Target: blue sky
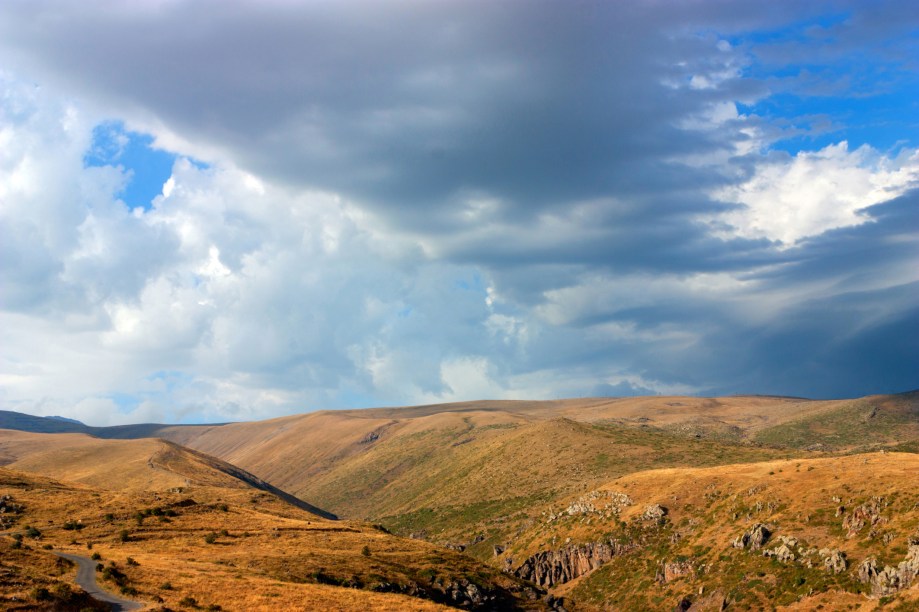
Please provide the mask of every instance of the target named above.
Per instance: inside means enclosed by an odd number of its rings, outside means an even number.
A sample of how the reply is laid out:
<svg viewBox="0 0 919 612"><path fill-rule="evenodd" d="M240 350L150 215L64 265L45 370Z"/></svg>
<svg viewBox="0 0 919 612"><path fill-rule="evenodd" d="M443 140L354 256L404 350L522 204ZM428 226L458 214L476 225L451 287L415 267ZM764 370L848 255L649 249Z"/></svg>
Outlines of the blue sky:
<svg viewBox="0 0 919 612"><path fill-rule="evenodd" d="M591 395L764 393L817 397L847 397L919 388L919 94L919 18L911 1L752 2L518 3L421 2L265 3L73 3L8 1L0 9L0 211L5 230L0 250L0 408L63 415L95 423L253 419L323 408L424 403L484 398L547 398Z"/></svg>
<svg viewBox="0 0 919 612"><path fill-rule="evenodd" d="M154 147L152 135L126 130L122 122L114 121L97 125L92 131L92 142L84 157L84 164L89 167L112 166L122 168L125 172L126 183L122 191L115 194L130 208L140 207L144 209L150 209L154 198L162 193L163 186L172 174L172 167L178 156L173 152Z"/></svg>

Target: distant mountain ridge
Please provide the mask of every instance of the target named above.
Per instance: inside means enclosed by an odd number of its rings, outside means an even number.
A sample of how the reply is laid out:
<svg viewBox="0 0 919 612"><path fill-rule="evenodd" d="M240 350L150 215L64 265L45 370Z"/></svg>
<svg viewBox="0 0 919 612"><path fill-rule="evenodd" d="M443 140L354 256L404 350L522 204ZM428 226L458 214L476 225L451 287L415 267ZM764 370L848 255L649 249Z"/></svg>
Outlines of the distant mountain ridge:
<svg viewBox="0 0 919 612"><path fill-rule="evenodd" d="M104 439L130 439L164 437L161 433L170 430L178 429L222 426L229 423L219 423L203 425L178 425L151 423L146 423L100 427L87 425L77 420L65 417L55 416L44 417L11 411L0 410L0 429L8 429L38 433L81 433Z"/></svg>

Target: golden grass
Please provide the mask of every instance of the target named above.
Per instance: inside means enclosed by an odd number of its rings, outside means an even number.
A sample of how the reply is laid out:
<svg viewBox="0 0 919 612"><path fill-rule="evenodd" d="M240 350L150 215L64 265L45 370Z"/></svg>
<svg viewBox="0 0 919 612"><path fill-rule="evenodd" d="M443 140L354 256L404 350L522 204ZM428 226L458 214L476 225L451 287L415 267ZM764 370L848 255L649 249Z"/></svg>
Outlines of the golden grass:
<svg viewBox="0 0 919 612"><path fill-rule="evenodd" d="M644 471L623 476L598 489L628 494L634 503L610 519L596 514L568 516L563 510L578 497L563 500L551 509L562 517L553 521L544 519L510 543L506 555L520 561L539 551L560 549L569 537L573 543L591 542L623 534L641 538L642 544L633 552L592 573L553 590L556 595L573 597L585 609L595 609L599 597L618 606L669 610L682 595L719 591L735 597L748 590L747 605L794 610L875 609L880 603L860 592L855 574L860 563L873 555L883 564L895 565L904 558L909 540L919 536L919 454L877 452L850 456L784 460L703 468L673 468ZM730 542L757 522L769 524L775 531L770 547L778 544L777 536L792 536L810 548L838 549L848 555L849 571L837 579L827 577L821 566L808 571L793 563L780 564L755 553L733 549ZM886 500L881 521L849 537L841 525L846 512L875 496ZM660 562L688 559L697 567L710 568L663 586L654 577ZM640 518L650 504L661 504L669 510L668 523L658 530ZM919 583L892 598L891 609L909 609L919 601ZM797 575L818 589L809 596L804 586L796 596L786 581ZM654 604L654 595L663 597L663 603ZM793 599L785 604L776 603L782 597Z"/></svg>
<svg viewBox="0 0 919 612"><path fill-rule="evenodd" d="M18 530L29 524L42 530L41 540L24 540L34 558L24 561L33 575L40 575L53 560L42 546L89 556L95 552L105 566L111 563L127 575L137 599L180 610L191 596L201 608L216 604L227 610L294 609L352 610L439 610L447 607L401 593L375 592L371 589L416 584L423 586L427 575L447 581L472 576L482 584L512 586L514 581L457 553L436 548L432 544L395 537L366 524L326 520L286 504L269 494L253 490L196 485L181 490L148 492L99 490L85 485L64 483L0 468L0 495L10 495L27 509L16 525ZM66 530L67 522L80 522L80 530ZM358 589L321 582L349 583ZM138 521L136 514L157 509Z"/></svg>

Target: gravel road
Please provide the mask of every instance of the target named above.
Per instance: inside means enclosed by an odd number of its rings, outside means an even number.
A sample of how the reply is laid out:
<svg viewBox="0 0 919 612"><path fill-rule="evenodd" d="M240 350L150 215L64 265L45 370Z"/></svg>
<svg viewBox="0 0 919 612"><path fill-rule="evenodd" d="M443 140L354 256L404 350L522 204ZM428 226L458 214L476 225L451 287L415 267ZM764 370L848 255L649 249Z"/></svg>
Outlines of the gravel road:
<svg viewBox="0 0 919 612"><path fill-rule="evenodd" d="M117 612L142 609L144 604L134 601L120 598L102 589L97 583L95 567L97 562L89 558L78 555L54 551L53 552L58 556L69 560L77 564L78 568L76 579L76 583L93 598L109 605L112 611Z"/></svg>

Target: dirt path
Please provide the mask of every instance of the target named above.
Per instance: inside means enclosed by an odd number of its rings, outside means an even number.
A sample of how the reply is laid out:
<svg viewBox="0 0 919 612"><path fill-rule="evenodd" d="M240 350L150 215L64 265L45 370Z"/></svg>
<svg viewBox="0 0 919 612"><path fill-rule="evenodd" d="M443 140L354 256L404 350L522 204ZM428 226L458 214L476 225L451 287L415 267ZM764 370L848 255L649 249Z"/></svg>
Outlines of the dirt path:
<svg viewBox="0 0 919 612"><path fill-rule="evenodd" d="M76 579L76 583L93 598L109 605L112 611L117 612L142 609L144 604L134 601L120 598L104 590L97 584L95 568L97 562L89 558L78 555L54 551L53 552L58 556L76 563L78 567Z"/></svg>

